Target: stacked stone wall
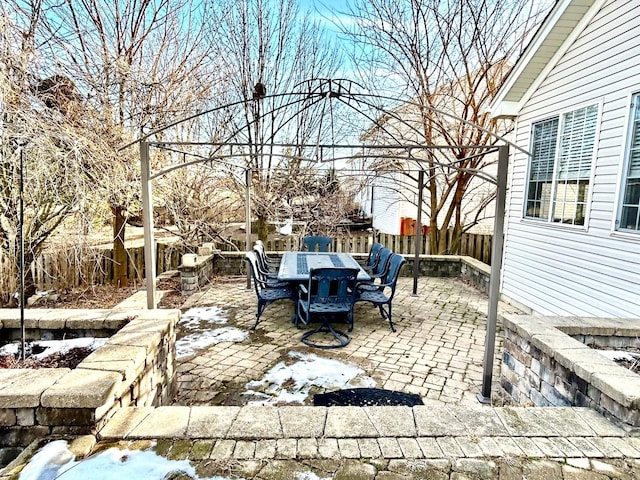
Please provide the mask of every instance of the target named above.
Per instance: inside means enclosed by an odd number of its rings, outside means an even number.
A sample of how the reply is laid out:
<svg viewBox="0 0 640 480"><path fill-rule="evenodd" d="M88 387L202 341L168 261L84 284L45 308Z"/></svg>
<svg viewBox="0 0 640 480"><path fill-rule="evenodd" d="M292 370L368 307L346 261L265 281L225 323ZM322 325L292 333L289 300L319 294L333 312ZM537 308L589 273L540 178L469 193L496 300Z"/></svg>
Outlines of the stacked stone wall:
<svg viewBox="0 0 640 480"><path fill-rule="evenodd" d="M153 407L169 403L176 391L175 373L175 326L180 316L179 310L150 310L127 312L96 310L54 310L30 309L25 312L25 324L29 326L30 337L36 338L39 331L46 337L57 337L61 335L80 336L78 332L101 333L103 337L113 333L104 345L90 354L74 369L65 368L21 369L0 369L0 458L6 450L23 448L35 440L51 434L79 435L97 432L116 411L127 406ZM1 339L13 338L20 327L17 310L0 310ZM123 327L113 334L114 325Z"/></svg>
<svg viewBox="0 0 640 480"><path fill-rule="evenodd" d="M584 319L569 317L545 317L506 315L502 319L504 335L500 383L512 402L520 405L589 407L620 423L636 427L640 426L640 376L610 360L582 342L600 338L600 347L614 346L618 348L639 343L637 333L630 337L612 327L609 335L588 332L590 328L601 331L607 328L607 319ZM630 324L637 323L640 328L640 320L630 320ZM615 319L611 319L612 324L620 324ZM628 325L628 329L633 330L632 325Z"/></svg>

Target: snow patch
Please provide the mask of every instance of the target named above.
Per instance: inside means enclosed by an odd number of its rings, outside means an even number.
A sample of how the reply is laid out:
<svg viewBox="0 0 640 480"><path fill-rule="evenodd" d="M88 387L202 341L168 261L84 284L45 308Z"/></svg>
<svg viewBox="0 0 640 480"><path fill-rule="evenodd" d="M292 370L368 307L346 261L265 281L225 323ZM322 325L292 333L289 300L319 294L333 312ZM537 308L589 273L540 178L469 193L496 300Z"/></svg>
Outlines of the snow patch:
<svg viewBox="0 0 640 480"><path fill-rule="evenodd" d="M204 325L219 324L223 324L227 323L226 312L225 310L217 306L212 306L208 307L195 307L188 310L182 315L179 323L182 328L189 329L193 329L201 327Z"/></svg>
<svg viewBox="0 0 640 480"><path fill-rule="evenodd" d="M65 354L75 348L88 348L93 351L105 344L108 338L103 338L83 337L81 338L58 340L40 340L29 342L25 349L30 358L41 360L56 353ZM20 343L11 343L0 348L0 355L10 355L17 356L20 350ZM35 344L44 349L41 353L34 354L29 353Z"/></svg>
<svg viewBox="0 0 640 480"><path fill-rule="evenodd" d="M280 403L304 403L313 387L324 390L335 390L349 388L368 388L377 387L374 378L364 375L364 371L355 365L336 360L319 357L313 354L307 354L299 352L289 352L288 356L297 361L288 365L286 361L279 362L268 371L261 380L251 381L246 384L247 390L243 394L259 397L261 399L248 402L249 405L272 405Z"/></svg>
<svg viewBox="0 0 640 480"><path fill-rule="evenodd" d="M625 351L617 350L595 350L599 353L603 355L609 359L613 361L623 361L634 362L640 360L640 354Z"/></svg>
<svg viewBox="0 0 640 480"><path fill-rule="evenodd" d="M211 330L195 332L188 335L176 341L176 359L181 359L189 357L206 348L214 344L225 342L241 342L247 339L249 335L247 331L232 327L225 327Z"/></svg>
<svg viewBox="0 0 640 480"><path fill-rule="evenodd" d="M297 473L295 479L298 480L332 480L332 477L322 477L322 478L315 474L315 473L308 471L309 472L305 472Z"/></svg>
<svg viewBox="0 0 640 480"><path fill-rule="evenodd" d="M58 440L48 444L38 451L20 473L19 480L84 480L88 479L97 480L120 480L124 478L152 480L161 480L169 478L170 474L184 473L190 478L204 480L196 474L195 468L191 466L188 460L169 460L156 454L151 450L135 450L111 448L81 461L76 461L74 455L69 451L66 440ZM217 477L209 477L205 480L229 480L228 477Z"/></svg>
<svg viewBox="0 0 640 480"><path fill-rule="evenodd" d="M183 359L194 355L198 352L214 344L225 342L241 342L247 339L249 335L247 331L232 327L213 328L214 326L226 324L228 320L226 316L227 311L217 306L210 306L208 307L197 307L187 310L181 317L178 327L179 329L176 342L176 359Z"/></svg>

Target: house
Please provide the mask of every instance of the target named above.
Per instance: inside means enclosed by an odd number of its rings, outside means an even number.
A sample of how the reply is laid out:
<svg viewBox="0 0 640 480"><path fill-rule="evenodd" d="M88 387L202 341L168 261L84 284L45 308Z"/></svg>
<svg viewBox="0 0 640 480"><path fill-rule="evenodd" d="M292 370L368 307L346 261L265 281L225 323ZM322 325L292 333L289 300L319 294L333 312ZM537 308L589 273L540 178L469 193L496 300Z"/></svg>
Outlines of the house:
<svg viewBox="0 0 640 480"><path fill-rule="evenodd" d="M490 145L496 142L495 137L464 122L481 123L487 128L494 128L503 135L512 127L511 121L499 121L496 126L489 126L484 110L496 87L509 69L509 65L502 60L488 67L478 68L468 75L439 85L427 99L409 101L383 113L362 137L371 148L371 159L356 167L371 174L367 187L357 199L365 212L373 217L373 227L386 234L414 234L412 222L417 216L418 189L417 185L418 169L426 170L428 156L436 161L434 178L437 194L434 206L430 206L429 189L425 188L422 217L423 224L428 224L430 215L436 216L439 230L453 227L459 214L462 230L477 233L491 233L493 225L495 185L480 176L475 176L461 182L461 197L456 199L459 173L449 165L460 165L469 170L477 170L488 177L495 176L497 154L480 155L485 149L464 147L464 145ZM411 156L420 160L407 159L407 149L393 146L429 145L448 148L436 149L411 149Z"/></svg>
<svg viewBox="0 0 640 480"><path fill-rule="evenodd" d="M501 291L506 298L536 313L559 316L640 317L640 27L640 0L558 0L503 84L490 106L492 117L515 119L513 141L532 155L512 150L509 178L510 195L507 205Z"/></svg>

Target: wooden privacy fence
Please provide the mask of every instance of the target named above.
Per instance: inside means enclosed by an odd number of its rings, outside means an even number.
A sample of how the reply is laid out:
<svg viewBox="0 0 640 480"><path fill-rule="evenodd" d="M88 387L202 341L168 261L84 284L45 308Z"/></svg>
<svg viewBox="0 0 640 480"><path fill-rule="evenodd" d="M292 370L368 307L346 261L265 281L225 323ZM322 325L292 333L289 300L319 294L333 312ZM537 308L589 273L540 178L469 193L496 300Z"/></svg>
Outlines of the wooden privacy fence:
<svg viewBox="0 0 640 480"><path fill-rule="evenodd" d="M397 253L407 255L415 253L415 236L383 234L363 233L338 238L334 239L334 250L338 252L359 253L367 253L375 240ZM470 256L490 265L491 257L491 251L492 235L474 234L462 234L460 245L460 252L455 254ZM280 239L267 240L264 247L268 251L290 251L299 249L300 240L296 237L287 237ZM230 245L219 245L218 248L224 251L245 251L252 247L247 248L246 241L237 241ZM428 236L422 236L421 253L430 254ZM448 231L445 244L447 253L452 254L452 232Z"/></svg>
<svg viewBox="0 0 640 480"><path fill-rule="evenodd" d="M71 249L46 252L38 257L32 266L33 277L39 290L60 290L85 285L99 285L112 283L114 272L113 252L112 248L94 248L90 249L72 248ZM158 242L156 252L156 263L157 273L176 269L180 263L185 248L180 244ZM144 277L144 246L127 247L128 266L127 271L127 278L131 284L140 284Z"/></svg>
<svg viewBox="0 0 640 480"><path fill-rule="evenodd" d="M110 284L113 279L113 257L111 248L89 250L77 247L62 251L47 252L39 256L32 266L32 272L39 290L59 290L84 285ZM375 240L397 253L408 255L415 253L415 237L384 234L363 233L354 235L339 237L334 240L334 250L339 252L360 253L367 253ZM460 255L467 255L489 264L492 235L462 234ZM167 271L177 269L181 262L182 255L185 251L183 244L158 242L156 254L156 270L158 274ZM129 261L127 270L129 282L133 284L140 284L144 277L144 246L127 247ZM293 236L265 241L266 251L280 251L297 250L299 246L299 239ZM223 251L247 251L246 241L235 241L230 243L217 244L217 248ZM428 238L423 236L421 252L429 254ZM452 242L450 233L447 237L447 250Z"/></svg>

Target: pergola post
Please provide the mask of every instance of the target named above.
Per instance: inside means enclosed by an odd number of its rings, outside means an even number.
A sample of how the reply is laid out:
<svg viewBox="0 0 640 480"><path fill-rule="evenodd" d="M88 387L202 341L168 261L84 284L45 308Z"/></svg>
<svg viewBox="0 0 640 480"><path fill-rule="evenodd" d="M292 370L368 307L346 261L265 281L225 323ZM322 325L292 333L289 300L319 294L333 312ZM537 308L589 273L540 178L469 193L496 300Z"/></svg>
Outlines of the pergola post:
<svg viewBox="0 0 640 480"><path fill-rule="evenodd" d="M247 167L245 171L246 183L246 191L245 193L246 197L245 201L246 205L246 225L245 229L246 235L246 249L248 252L251 247L251 232L252 234L251 225L251 191L252 169ZM247 268L246 283L246 288L249 289L251 288L251 273L249 268Z"/></svg>
<svg viewBox="0 0 640 480"><path fill-rule="evenodd" d="M480 403L491 404L492 377L495 351L495 343L498 307L500 292L502 255L503 255L505 213L509 148L508 144L498 147L497 193L496 197L493 240L492 245L489 296L489 303L487 319L485 347L483 367L483 380L481 392L476 396Z"/></svg>
<svg viewBox="0 0 640 480"><path fill-rule="evenodd" d="M421 253L422 233L422 208L423 198L424 176L424 170L421 169L418 174L418 184L417 217L416 224L417 222L415 237L415 247L413 275L413 288L412 295L417 296L417 290L419 271L419 258Z"/></svg>
<svg viewBox="0 0 640 480"><path fill-rule="evenodd" d="M147 301L147 309L156 309L156 276L155 253L155 243L153 231L153 214L152 187L150 175L149 152L149 144L143 140L140 144L141 174L142 188L142 197L144 240L145 269Z"/></svg>

